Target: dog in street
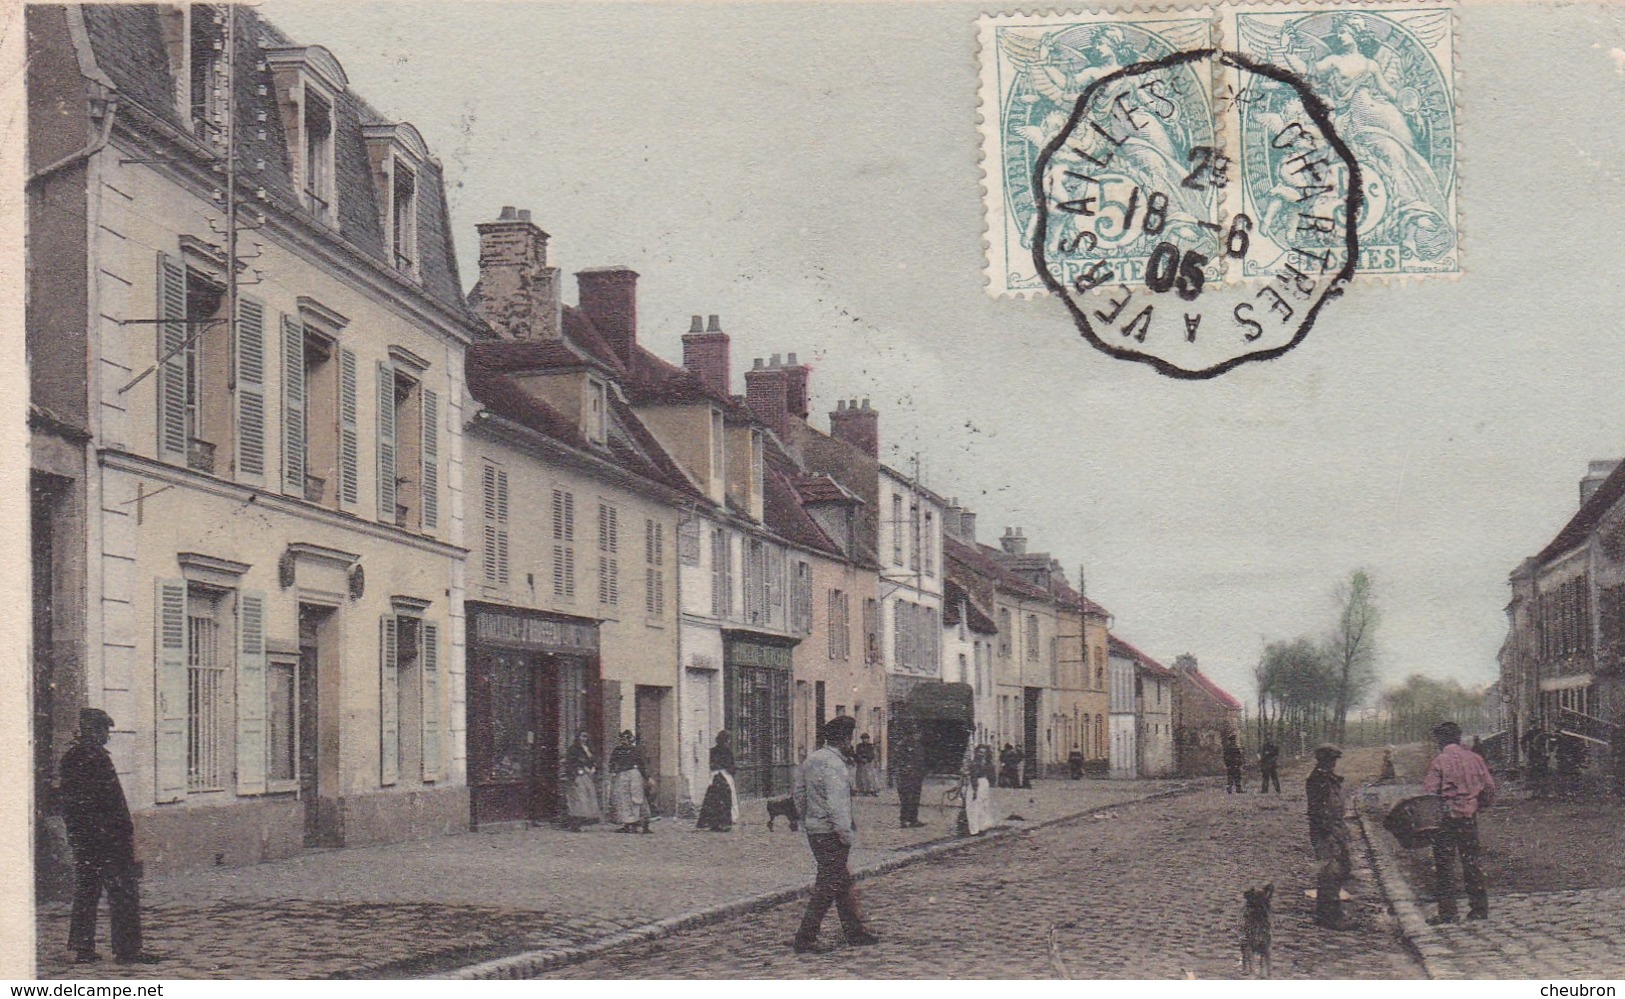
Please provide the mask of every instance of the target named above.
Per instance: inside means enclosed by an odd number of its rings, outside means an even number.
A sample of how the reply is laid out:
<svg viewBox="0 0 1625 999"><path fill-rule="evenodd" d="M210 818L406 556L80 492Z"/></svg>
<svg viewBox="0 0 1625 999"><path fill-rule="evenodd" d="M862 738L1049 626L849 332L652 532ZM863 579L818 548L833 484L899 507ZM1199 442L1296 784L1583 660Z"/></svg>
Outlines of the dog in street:
<svg viewBox="0 0 1625 999"><path fill-rule="evenodd" d="M1271 907L1274 887L1272 882L1261 888L1245 890L1241 943L1242 966L1244 975L1253 976L1256 957L1260 978L1269 979L1271 970Z"/></svg>
<svg viewBox="0 0 1625 999"><path fill-rule="evenodd" d="M775 821L779 816L788 820L790 831L795 832L799 830L799 822L800 818L792 798L785 797L776 799L771 799L766 802L768 818L767 826L769 831L773 831Z"/></svg>

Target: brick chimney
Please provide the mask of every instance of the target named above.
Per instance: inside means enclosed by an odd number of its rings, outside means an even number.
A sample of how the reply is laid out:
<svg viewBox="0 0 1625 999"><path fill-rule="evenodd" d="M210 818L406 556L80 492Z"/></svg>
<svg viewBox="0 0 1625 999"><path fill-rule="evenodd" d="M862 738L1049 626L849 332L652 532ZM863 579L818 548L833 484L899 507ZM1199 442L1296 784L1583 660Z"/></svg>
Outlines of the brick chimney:
<svg viewBox="0 0 1625 999"><path fill-rule="evenodd" d="M504 206L497 221L476 225L480 240L480 277L470 298L478 315L505 340L558 339L561 334L561 278L559 269L547 265L548 234L532 223L529 210Z"/></svg>
<svg viewBox="0 0 1625 999"><path fill-rule="evenodd" d="M1005 533L1000 540L1001 546L1004 552L1011 555L1025 555L1027 550L1027 540L1022 529L1007 527Z"/></svg>
<svg viewBox="0 0 1625 999"><path fill-rule="evenodd" d="M857 399L838 401L837 409L829 414L831 436L855 447L872 457L878 458L879 439L878 434L878 411L870 408L870 399L862 399L861 408Z"/></svg>
<svg viewBox="0 0 1625 999"><path fill-rule="evenodd" d="M637 340L636 293L637 272L623 266L611 266L583 270L577 273L579 307L606 341L622 364L629 365Z"/></svg>
<svg viewBox="0 0 1625 999"><path fill-rule="evenodd" d="M1582 507L1621 463L1617 460L1591 460L1588 465L1587 475L1579 483L1580 501Z"/></svg>
<svg viewBox="0 0 1625 999"><path fill-rule="evenodd" d="M962 509L959 516L959 538L968 544L976 545L976 515L972 510Z"/></svg>
<svg viewBox="0 0 1625 999"><path fill-rule="evenodd" d="M693 315L689 332L683 336L683 366L698 376L709 389L725 398L730 394L731 379L730 356L730 338L720 327L719 316L709 315L709 323L702 325L702 316Z"/></svg>
<svg viewBox="0 0 1625 999"><path fill-rule="evenodd" d="M751 369L746 372L746 403L756 417L772 429L782 438L787 438L791 419L805 420L808 414L808 388L810 371L806 366L798 364L796 353L790 353L787 360L781 363L780 355L775 354L766 362L761 358L755 358Z"/></svg>

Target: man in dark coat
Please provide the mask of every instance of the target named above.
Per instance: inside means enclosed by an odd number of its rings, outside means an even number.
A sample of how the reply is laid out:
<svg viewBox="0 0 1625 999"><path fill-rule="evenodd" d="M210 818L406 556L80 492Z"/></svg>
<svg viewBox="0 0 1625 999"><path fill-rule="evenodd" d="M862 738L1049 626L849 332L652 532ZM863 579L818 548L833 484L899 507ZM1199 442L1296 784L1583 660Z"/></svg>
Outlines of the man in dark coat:
<svg viewBox="0 0 1625 999"><path fill-rule="evenodd" d="M1242 784L1242 773L1243 757L1241 749L1234 736L1226 735L1224 742L1222 756L1227 776L1226 793L1245 793Z"/></svg>
<svg viewBox="0 0 1625 999"><path fill-rule="evenodd" d="M920 828L925 825L918 817L920 801L923 789L925 764L924 755L918 732L912 724L900 725L901 735L894 757L897 763L897 781L900 806L899 817L901 828Z"/></svg>
<svg viewBox="0 0 1625 999"><path fill-rule="evenodd" d="M1259 763L1262 782L1261 793L1268 793L1272 782L1277 795L1281 793L1279 774L1279 765L1280 747L1271 740L1266 740L1259 750Z"/></svg>
<svg viewBox="0 0 1625 999"><path fill-rule="evenodd" d="M1022 760L1022 755L1013 745L1006 743L1000 753L999 787L1015 788L1020 786L1020 767Z"/></svg>
<svg viewBox="0 0 1625 999"><path fill-rule="evenodd" d="M75 886L68 941L78 964L101 960L95 949L97 912L104 888L108 896L113 950L119 963L156 964L161 958L143 951L138 896L139 869L134 854L133 824L117 773L106 747L114 720L104 711L85 707L80 714L80 734L60 762L60 803L69 841L74 854Z"/></svg>
<svg viewBox="0 0 1625 999"><path fill-rule="evenodd" d="M1315 749L1316 766L1306 781L1310 839L1316 858L1323 863L1317 875L1315 922L1324 928L1338 930L1353 929L1356 925L1344 920L1341 902L1342 888L1352 874L1349 835L1345 819L1346 805L1342 788L1343 778L1335 773L1335 765L1342 754L1336 745L1324 744Z"/></svg>

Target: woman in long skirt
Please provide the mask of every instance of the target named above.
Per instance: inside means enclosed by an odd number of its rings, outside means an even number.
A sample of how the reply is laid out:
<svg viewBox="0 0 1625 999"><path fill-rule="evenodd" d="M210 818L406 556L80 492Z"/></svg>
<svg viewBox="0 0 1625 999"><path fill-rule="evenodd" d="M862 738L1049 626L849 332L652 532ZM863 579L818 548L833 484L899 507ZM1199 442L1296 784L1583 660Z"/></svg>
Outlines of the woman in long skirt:
<svg viewBox="0 0 1625 999"><path fill-rule="evenodd" d="M865 733L854 751L857 767L856 792L861 795L874 796L880 794L879 766L878 751L869 734Z"/></svg>
<svg viewBox="0 0 1625 999"><path fill-rule="evenodd" d="M620 735L620 742L611 754L610 767L612 777L611 794L612 820L621 826L616 832L627 833L639 832L651 834L650 821L651 815L644 789L645 776L641 750L637 747L633 731L625 730Z"/></svg>
<svg viewBox="0 0 1625 999"><path fill-rule="evenodd" d="M588 732L582 729L567 754L566 765L567 776L565 829L580 831L583 826L601 821L596 785L597 763L590 745Z"/></svg>
<svg viewBox="0 0 1625 999"><path fill-rule="evenodd" d="M993 797L993 785L998 775L990 746L983 745L976 747L967 775L966 785L963 792L966 826L970 835L979 835L984 831L999 824L994 808Z"/></svg>
<svg viewBox="0 0 1625 999"><path fill-rule="evenodd" d="M696 828L727 833L738 820L737 795L733 777L736 767L735 758L731 748L731 734L722 730L717 736L714 745L709 752L709 766L711 773L711 780L702 802Z"/></svg>

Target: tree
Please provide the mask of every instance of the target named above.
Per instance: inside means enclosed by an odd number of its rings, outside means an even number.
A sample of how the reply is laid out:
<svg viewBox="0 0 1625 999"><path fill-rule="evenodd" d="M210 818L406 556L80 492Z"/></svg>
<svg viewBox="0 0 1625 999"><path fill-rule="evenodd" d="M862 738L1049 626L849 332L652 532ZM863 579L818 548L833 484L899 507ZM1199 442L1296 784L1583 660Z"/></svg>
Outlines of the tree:
<svg viewBox="0 0 1625 999"><path fill-rule="evenodd" d="M1363 700L1375 685L1375 635L1380 616L1369 575L1363 570L1356 570L1336 589L1336 599L1340 609L1338 625L1328 641L1327 652L1336 675L1332 718L1336 740L1340 742L1346 738L1346 722L1349 708Z"/></svg>
<svg viewBox="0 0 1625 999"><path fill-rule="evenodd" d="M1325 720L1334 701L1336 678L1323 649L1306 636L1288 641L1271 642L1267 645L1255 673L1259 689L1261 739L1267 735L1279 743L1287 741L1289 734L1315 732L1317 738L1325 736ZM1299 751L1308 748L1300 744Z"/></svg>

